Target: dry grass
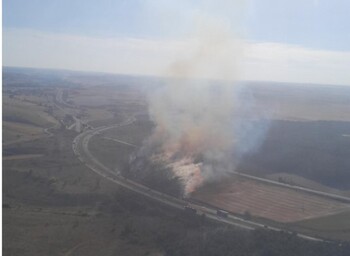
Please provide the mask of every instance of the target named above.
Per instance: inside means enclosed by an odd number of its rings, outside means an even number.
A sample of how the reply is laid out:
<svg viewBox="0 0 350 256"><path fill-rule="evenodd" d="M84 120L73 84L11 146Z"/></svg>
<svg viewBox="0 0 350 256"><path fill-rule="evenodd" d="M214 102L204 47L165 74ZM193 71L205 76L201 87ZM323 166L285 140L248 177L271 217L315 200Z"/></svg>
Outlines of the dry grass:
<svg viewBox="0 0 350 256"><path fill-rule="evenodd" d="M48 127L53 125L57 123L55 119L47 113L45 112L45 108L41 106L28 102L15 99L11 99L7 97L3 97L3 115L4 119L11 118L11 122L26 123L31 124L35 126L42 127Z"/></svg>
<svg viewBox="0 0 350 256"><path fill-rule="evenodd" d="M131 243L128 239L123 239L120 234L124 227L123 221L112 217L99 217L79 216L76 208L72 210L77 214L66 214L66 211L73 212L69 209L55 209L31 210L27 208L19 208L15 209L6 209L3 213L4 220L3 227L4 236L3 237L3 251L5 255L71 255L145 255L145 251L149 251L151 255L156 252L152 247L144 244ZM89 214L89 210L84 210L85 214Z"/></svg>
<svg viewBox="0 0 350 256"><path fill-rule="evenodd" d="M58 123L56 120L46 112L44 107L25 101L16 99L12 99L4 95L3 100L3 143L5 144L18 141L24 141L37 138L45 134L44 132L44 128L50 127Z"/></svg>
<svg viewBox="0 0 350 256"><path fill-rule="evenodd" d="M12 122L8 122L4 121L3 124L3 144L11 143L12 142L28 140L33 139L39 137L43 135L43 130L42 128L27 124L23 124Z"/></svg>

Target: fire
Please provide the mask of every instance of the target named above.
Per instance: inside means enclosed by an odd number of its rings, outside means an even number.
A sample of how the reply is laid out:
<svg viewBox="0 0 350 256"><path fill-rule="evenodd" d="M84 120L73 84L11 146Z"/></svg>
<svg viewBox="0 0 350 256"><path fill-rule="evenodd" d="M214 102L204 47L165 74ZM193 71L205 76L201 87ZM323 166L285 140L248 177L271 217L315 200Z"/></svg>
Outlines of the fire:
<svg viewBox="0 0 350 256"><path fill-rule="evenodd" d="M186 196L190 194L203 184L204 179L202 175L202 170L201 170L203 163L194 163L194 159L192 157L188 157L178 158L174 159L174 154L167 153L157 154L153 156L151 160L155 162L162 163L166 165L166 167L170 168L176 177L180 178L180 179L184 186L184 195Z"/></svg>
<svg viewBox="0 0 350 256"><path fill-rule="evenodd" d="M166 165L166 167L170 168L176 177L180 178L180 179L184 186L184 195L187 196L193 192L199 187L203 184L204 180L202 173L203 163L196 161L201 152L205 151L206 146L206 142L203 137L203 131L197 128L198 129L193 129L184 134L177 140L173 142L168 141L168 143L163 144L161 152L153 155L151 160L155 162L162 163ZM162 131L157 135L164 135L164 130L160 130Z"/></svg>
<svg viewBox="0 0 350 256"><path fill-rule="evenodd" d="M204 180L201 174L201 169L202 163L196 163L198 164L193 163L193 159L189 158L184 158L172 163L171 163L167 166L171 167L176 176L180 177L184 184L184 192L185 196L186 196L193 192L199 187L201 186Z"/></svg>

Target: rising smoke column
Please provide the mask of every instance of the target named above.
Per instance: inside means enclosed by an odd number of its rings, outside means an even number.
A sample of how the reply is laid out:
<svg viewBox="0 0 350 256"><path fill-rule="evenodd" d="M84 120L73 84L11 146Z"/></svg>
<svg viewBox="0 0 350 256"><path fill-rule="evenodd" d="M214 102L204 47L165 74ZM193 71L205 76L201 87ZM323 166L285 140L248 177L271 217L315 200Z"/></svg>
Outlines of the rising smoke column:
<svg viewBox="0 0 350 256"><path fill-rule="evenodd" d="M240 58L243 50L243 43L233 33L231 24L218 17L213 16L206 13L200 13L196 19L196 32L187 47L191 49L192 54L183 59L176 60L166 71L166 76L171 77L167 81L167 85L152 94L149 100L149 113L156 126L155 131L145 145L147 152L153 152L150 156L151 160L164 165L171 169L175 176L182 181L185 195L190 194L207 181L221 178L234 169L235 165L233 158L236 141L234 131L235 119L234 121L235 103L234 96L235 82L238 78ZM198 79L199 77L219 78L221 81Z"/></svg>

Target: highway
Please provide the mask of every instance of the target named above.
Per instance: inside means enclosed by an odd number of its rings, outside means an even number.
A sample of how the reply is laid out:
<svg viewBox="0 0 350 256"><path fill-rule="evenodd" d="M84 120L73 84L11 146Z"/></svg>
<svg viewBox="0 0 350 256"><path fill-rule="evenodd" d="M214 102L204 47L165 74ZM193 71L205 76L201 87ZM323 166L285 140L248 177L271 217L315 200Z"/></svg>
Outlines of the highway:
<svg viewBox="0 0 350 256"><path fill-rule="evenodd" d="M140 146L130 143L123 141L113 138L107 137L103 137L103 139L115 141L115 142L125 145L135 148L139 148Z"/></svg>
<svg viewBox="0 0 350 256"><path fill-rule="evenodd" d="M54 99L54 100L57 106L57 104L59 104L61 108L67 107L70 108L74 108L72 109L76 108L75 106L71 104L66 102L67 101L64 101L63 97L63 93L64 93L63 89L57 89Z"/></svg>
<svg viewBox="0 0 350 256"><path fill-rule="evenodd" d="M89 169L101 176L120 186L130 190L143 196L162 203L171 207L183 210L187 205L197 210L196 214L205 214L206 218L247 230L253 230L259 228L263 228L275 231L282 231L292 233L292 232L266 225L253 221L246 220L229 213L228 212L227 217L221 217L217 215L217 208L208 206L204 206L193 202L190 202L184 199L180 199L157 191L124 177L116 170L111 170L105 166L94 157L89 150L88 144L90 139L94 136L110 129L129 125L137 119L132 117L118 124L108 126L104 126L85 131L77 136L74 140L72 146L75 154L81 162L85 164ZM298 237L309 240L318 241L325 241L325 240L303 234L296 234ZM129 143L118 140L121 143L127 144Z"/></svg>

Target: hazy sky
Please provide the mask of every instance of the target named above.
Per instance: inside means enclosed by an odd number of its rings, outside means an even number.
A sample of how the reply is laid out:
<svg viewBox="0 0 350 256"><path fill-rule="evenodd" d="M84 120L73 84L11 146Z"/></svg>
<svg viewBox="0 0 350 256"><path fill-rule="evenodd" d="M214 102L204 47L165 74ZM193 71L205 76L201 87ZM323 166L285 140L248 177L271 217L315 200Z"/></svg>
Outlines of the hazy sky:
<svg viewBox="0 0 350 256"><path fill-rule="evenodd" d="M193 39L199 19L212 20L225 28L235 40L240 40L243 45L239 63L239 79L284 81L313 83L350 84L350 0L234 0L228 1L172 0L93 0L3 0L3 65L14 66L39 67L135 74L162 75L164 68L180 58L185 58L192 53Z"/></svg>

